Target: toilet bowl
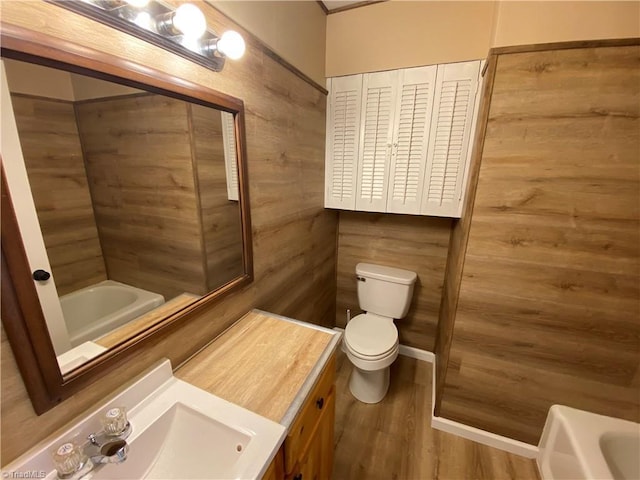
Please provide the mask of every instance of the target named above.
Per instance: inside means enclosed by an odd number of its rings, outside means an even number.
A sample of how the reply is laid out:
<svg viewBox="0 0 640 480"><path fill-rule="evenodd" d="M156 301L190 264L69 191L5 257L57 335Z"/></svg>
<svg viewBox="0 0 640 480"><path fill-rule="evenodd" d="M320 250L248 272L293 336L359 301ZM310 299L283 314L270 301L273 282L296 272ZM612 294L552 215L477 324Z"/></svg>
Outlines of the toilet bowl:
<svg viewBox="0 0 640 480"><path fill-rule="evenodd" d="M393 318L403 318L408 311L417 274L410 271L384 266L362 263L356 266L358 285L358 297L360 305L366 313L356 316L347 323L343 339L344 350L354 367L349 382L349 388L355 398L365 403L379 403L388 391L390 379L390 366L397 358L399 347L398 332Z"/></svg>
<svg viewBox="0 0 640 480"><path fill-rule="evenodd" d="M390 378L390 366L397 358L399 346L397 330L391 318L378 316L374 314L368 313L355 317L347 324L343 340L345 351L354 368L351 375L349 385L350 390L357 399L365 403L378 403L383 399L388 390Z"/></svg>

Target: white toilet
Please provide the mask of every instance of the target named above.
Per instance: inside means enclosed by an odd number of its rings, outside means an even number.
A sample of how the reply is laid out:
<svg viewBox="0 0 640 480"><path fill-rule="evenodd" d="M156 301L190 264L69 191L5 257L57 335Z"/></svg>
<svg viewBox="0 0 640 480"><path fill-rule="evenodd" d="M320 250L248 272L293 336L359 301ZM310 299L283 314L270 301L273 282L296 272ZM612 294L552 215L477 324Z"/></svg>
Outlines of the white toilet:
<svg viewBox="0 0 640 480"><path fill-rule="evenodd" d="M356 265L357 287L360 308L367 312L351 319L346 326L343 341L347 356L354 366L350 379L349 388L355 398L365 403L378 403L385 397L389 386L389 367L397 357L399 343L397 330L393 322L404 317L408 312L417 276L415 272L389 267L365 263L360 263Z"/></svg>

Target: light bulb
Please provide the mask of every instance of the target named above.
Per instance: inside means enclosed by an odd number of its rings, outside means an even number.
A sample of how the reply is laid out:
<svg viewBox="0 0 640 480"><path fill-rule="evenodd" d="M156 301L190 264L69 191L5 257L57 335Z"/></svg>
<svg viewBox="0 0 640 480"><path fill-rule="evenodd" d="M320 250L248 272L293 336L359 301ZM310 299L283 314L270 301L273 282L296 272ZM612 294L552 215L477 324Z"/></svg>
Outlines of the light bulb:
<svg viewBox="0 0 640 480"><path fill-rule="evenodd" d="M146 6L149 2L149 0L125 0L126 3L136 8L142 8Z"/></svg>
<svg viewBox="0 0 640 480"><path fill-rule="evenodd" d="M220 54L231 59L236 60L242 57L245 51L245 43L242 37L238 32L232 31L226 31L217 42L217 49Z"/></svg>
<svg viewBox="0 0 640 480"><path fill-rule="evenodd" d="M206 30L207 26L205 17L201 10L193 4L186 3L179 6L175 12L173 19L173 26L183 34L185 37L198 38L202 36Z"/></svg>
<svg viewBox="0 0 640 480"><path fill-rule="evenodd" d="M136 25L147 30L151 30L152 28L152 19L149 13L147 12L139 12L135 17L133 21Z"/></svg>

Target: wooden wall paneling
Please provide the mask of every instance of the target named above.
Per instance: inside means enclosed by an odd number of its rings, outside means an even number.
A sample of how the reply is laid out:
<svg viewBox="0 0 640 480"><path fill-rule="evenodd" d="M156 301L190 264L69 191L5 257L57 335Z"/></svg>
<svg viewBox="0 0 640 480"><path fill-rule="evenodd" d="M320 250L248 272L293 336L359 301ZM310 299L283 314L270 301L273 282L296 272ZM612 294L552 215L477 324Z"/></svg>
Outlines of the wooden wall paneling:
<svg viewBox="0 0 640 480"><path fill-rule="evenodd" d="M30 185L57 289L60 296L107 279L105 266L100 244L85 171L80 141L72 102L15 94L12 101Z"/></svg>
<svg viewBox="0 0 640 480"><path fill-rule="evenodd" d="M448 368L451 343L452 339L464 263L480 168L491 99L497 59L496 55L489 55L483 74L483 86L480 101L477 124L466 185L467 191L460 220L453 220L444 279L444 283L439 311L436 343L435 347L436 359L436 379L434 414L439 417L445 379Z"/></svg>
<svg viewBox="0 0 640 480"><path fill-rule="evenodd" d="M152 94L127 97L109 98L80 102L76 104L80 133L108 278L161 294L168 300L183 293L202 295L207 292L202 256L202 238L192 165L186 104L182 101Z"/></svg>
<svg viewBox="0 0 640 480"><path fill-rule="evenodd" d="M196 104L189 104L189 110L194 161L194 169L197 173L196 178L196 187L200 204L201 225L203 237L207 288L211 290L242 274L242 245L240 215L238 202L229 200L227 191L221 115L219 111Z"/></svg>
<svg viewBox="0 0 640 480"><path fill-rule="evenodd" d="M447 218L378 214L341 211L339 226L338 267L338 287L336 317L336 324L342 327L346 325L346 308L350 309L352 317L361 312L358 301L355 274L356 263L363 262L385 265L415 271L418 276L409 313L406 317L395 322L399 332L400 343L429 351L434 351L439 309L443 283L452 220Z"/></svg>
<svg viewBox="0 0 640 480"><path fill-rule="evenodd" d="M442 395L441 415L529 443L537 444L550 406L555 403L640 422L640 399L637 388L637 373L640 366L640 109L640 45L630 46L607 46L500 54L498 61L451 348L451 358Z"/></svg>
<svg viewBox="0 0 640 480"><path fill-rule="evenodd" d="M195 207L200 237L199 241L200 247L200 252L201 266L204 278L204 287L208 290L208 283L207 256L203 226L203 218L202 203L200 195L200 187L198 175L198 168L196 144L196 137L194 121L191 103L185 102L185 111L189 141L191 164L190 166L193 177L193 183L195 199Z"/></svg>
<svg viewBox="0 0 640 480"><path fill-rule="evenodd" d="M1 451L4 465L99 401L162 358L169 358L175 367L187 359L251 308L269 306L268 310L314 323L332 323L335 310L335 257L337 222L336 212L323 209L324 134L326 95L287 70L263 50L244 30L208 4L202 5L208 24L217 31L238 30L247 40L247 50L241 62L227 62L223 72L215 73L132 37L44 2L9 2L2 5L2 24L33 29L56 38L110 54L152 69L160 70L241 99L245 105L246 145L253 230L254 283L223 299L192 319L174 328L167 328L128 362L41 416L34 413L15 362L5 360L5 354L11 358L11 349L3 348L2 374Z"/></svg>
<svg viewBox="0 0 640 480"><path fill-rule="evenodd" d="M318 323L332 327L335 307L335 240L337 233L337 219L334 212L324 210L324 142L326 97L322 92L309 96L301 90L288 88L288 71L280 69L264 79L262 86L262 96L270 102L255 104L253 121L247 125L247 136L258 133L264 140L254 149L248 148L248 157L253 160L248 174L260 180L251 184L251 204L259 219L254 225L254 244L257 249L265 249L270 252L269 256L255 256L255 269L263 272L270 281L257 293L257 307L269 311L280 311L285 315L303 318L316 318ZM315 294L310 298L304 285L309 285ZM283 139L289 138L291 145L283 149ZM314 255L307 255L308 250L315 251ZM284 243L288 248L277 248ZM287 99L277 104L277 99Z"/></svg>

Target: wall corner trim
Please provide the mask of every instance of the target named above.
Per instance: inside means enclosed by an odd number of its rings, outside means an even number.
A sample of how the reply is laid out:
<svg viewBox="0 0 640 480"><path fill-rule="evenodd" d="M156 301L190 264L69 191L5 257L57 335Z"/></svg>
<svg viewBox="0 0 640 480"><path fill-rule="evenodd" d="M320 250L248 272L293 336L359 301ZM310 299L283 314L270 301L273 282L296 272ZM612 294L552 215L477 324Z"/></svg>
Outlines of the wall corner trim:
<svg viewBox="0 0 640 480"><path fill-rule="evenodd" d="M539 450L538 446L533 445L487 431L465 424L439 416L435 416L434 412L435 404L435 395L436 359L433 363L432 392L432 403L431 426L432 428L456 435L476 442L485 445L528 458L534 459L538 457Z"/></svg>

